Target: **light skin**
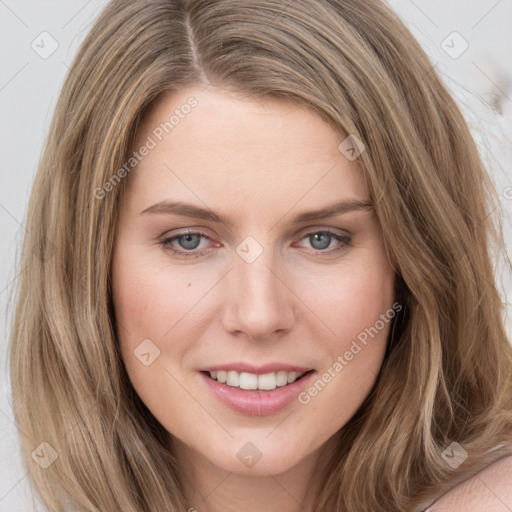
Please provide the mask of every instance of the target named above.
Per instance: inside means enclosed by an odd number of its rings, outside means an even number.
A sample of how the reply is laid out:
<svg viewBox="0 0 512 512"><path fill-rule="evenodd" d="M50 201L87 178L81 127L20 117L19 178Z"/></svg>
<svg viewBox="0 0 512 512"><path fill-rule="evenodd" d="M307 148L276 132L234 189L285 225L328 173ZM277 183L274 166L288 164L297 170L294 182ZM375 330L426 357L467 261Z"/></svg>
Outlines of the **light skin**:
<svg viewBox="0 0 512 512"><path fill-rule="evenodd" d="M447 512L473 510L480 510L488 512L506 512L512 510L512 456L505 456L482 470L476 475L463 482L445 494L424 512Z"/></svg>
<svg viewBox="0 0 512 512"><path fill-rule="evenodd" d="M133 387L147 407L171 435L173 449L180 461L188 503L198 511L273 511L288 512L314 510L311 491L319 486L318 471L336 442L336 435L368 397L383 361L389 329L388 321L306 406L295 400L284 409L268 416L250 416L230 410L209 391L199 370L208 365L244 361L257 365L278 361L314 369L319 379L362 333L393 307L395 273L389 261L378 220L373 209L357 209L323 218L293 222L298 215L346 200L371 203L358 160L350 161L337 147L346 138L323 121L315 111L275 98L261 103L211 88L176 91L162 96L140 126L134 148L140 148L156 128L193 95L198 105L163 137L131 173L120 205L112 265L113 296L121 351ZM229 220L231 224L159 211L140 213L161 201L180 201L211 210ZM262 249L261 255L250 264L236 252L237 247L249 235ZM133 353L145 338L161 351L150 365L144 365ZM236 455L249 441L261 452L261 459L251 467L244 465ZM196 257L183 257L170 252L170 248L200 255ZM347 244L324 234L326 230L344 238ZM202 235L186 239L187 230Z"/></svg>

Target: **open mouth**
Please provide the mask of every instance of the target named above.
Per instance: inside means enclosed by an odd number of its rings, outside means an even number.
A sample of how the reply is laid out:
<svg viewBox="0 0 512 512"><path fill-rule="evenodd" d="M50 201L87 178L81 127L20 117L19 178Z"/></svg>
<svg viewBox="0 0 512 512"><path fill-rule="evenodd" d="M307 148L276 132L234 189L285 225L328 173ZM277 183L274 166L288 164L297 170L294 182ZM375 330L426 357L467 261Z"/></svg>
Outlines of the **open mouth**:
<svg viewBox="0 0 512 512"><path fill-rule="evenodd" d="M314 371L313 369L302 373L294 372L280 371L257 375L249 372L225 371L219 370L217 371L203 371L201 372L213 380L227 386L243 390L270 391L277 388L284 387L301 379L306 375Z"/></svg>

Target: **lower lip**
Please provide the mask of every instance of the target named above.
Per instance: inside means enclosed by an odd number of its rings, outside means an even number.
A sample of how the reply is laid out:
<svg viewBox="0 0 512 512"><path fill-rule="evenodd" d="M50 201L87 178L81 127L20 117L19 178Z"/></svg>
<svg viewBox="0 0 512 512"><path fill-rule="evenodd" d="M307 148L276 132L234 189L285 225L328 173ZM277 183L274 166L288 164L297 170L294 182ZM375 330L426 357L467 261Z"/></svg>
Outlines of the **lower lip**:
<svg viewBox="0 0 512 512"><path fill-rule="evenodd" d="M232 387L214 380L204 373L200 372L203 379L210 390L216 398L233 411L250 416L266 416L274 414L284 409L292 403L307 386L316 371L310 371L298 380L290 384L267 391L263 390L244 390L237 387Z"/></svg>

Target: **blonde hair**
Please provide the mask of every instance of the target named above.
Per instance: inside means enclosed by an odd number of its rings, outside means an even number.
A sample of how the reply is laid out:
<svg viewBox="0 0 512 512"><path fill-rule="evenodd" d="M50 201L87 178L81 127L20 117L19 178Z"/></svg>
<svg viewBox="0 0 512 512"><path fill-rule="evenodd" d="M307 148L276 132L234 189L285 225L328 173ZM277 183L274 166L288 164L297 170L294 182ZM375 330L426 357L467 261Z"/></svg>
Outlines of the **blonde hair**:
<svg viewBox="0 0 512 512"><path fill-rule="evenodd" d="M61 92L30 199L10 348L10 367L15 417L19 430L22 453L33 485L50 510L157 512L187 510L177 461L168 447L169 436L136 395L120 358L111 296L110 267L119 198L127 179L119 180L101 200L95 195L126 161L144 113L162 92L209 85L252 98L272 97L312 107L343 136L355 135L366 147L359 159L396 275L398 299L404 310L395 319L384 364L372 392L340 433L340 442L325 465L323 484L315 503L316 512L408 510L480 470L484 466L512 452L512 351L504 329L503 305L496 286L490 254L493 247L503 248L501 226L487 211L496 197L464 118L422 49L394 12L379 0L208 0L114 0L102 12L79 49ZM458 442L470 456L455 470L442 459L442 451L452 442ZM59 458L45 469L34 463L30 454L44 441L57 452Z"/></svg>

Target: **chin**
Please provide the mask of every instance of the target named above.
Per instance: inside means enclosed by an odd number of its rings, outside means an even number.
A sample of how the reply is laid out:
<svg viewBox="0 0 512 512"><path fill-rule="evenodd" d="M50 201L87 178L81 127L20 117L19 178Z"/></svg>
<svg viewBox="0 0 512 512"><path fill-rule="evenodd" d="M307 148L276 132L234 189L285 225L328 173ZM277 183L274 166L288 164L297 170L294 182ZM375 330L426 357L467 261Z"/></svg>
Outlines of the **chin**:
<svg viewBox="0 0 512 512"><path fill-rule="evenodd" d="M288 441L284 447L282 442L273 443L264 437L269 435L267 432L262 435L260 442L254 435L252 442L250 440L232 443L222 453L210 453L206 456L214 465L226 471L242 475L253 476L261 476L278 475L285 472L302 461L303 455L297 451L297 443Z"/></svg>

